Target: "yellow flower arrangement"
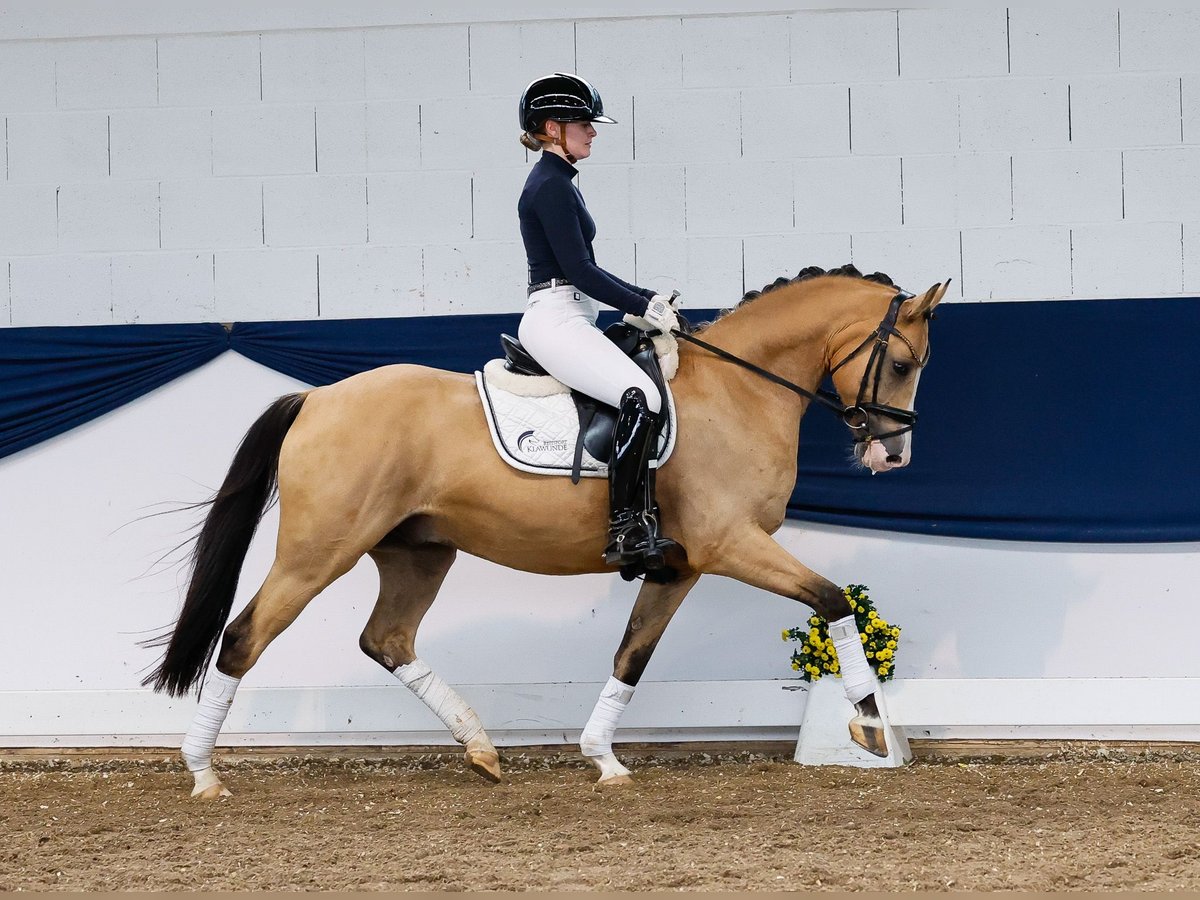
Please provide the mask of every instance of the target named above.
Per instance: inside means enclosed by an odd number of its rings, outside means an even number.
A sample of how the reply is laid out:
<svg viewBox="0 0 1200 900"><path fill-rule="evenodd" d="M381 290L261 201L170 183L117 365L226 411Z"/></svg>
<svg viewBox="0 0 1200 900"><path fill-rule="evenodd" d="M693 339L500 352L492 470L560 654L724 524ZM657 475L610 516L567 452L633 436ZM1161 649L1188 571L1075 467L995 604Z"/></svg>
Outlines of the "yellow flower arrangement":
<svg viewBox="0 0 1200 900"><path fill-rule="evenodd" d="M864 585L849 585L842 590L852 609L866 655L881 682L893 678L901 628L889 624L876 611ZM802 641L800 649L792 652L791 667L806 681L818 681L822 675L831 674L840 678L840 669L835 648L828 635L828 622L816 614L809 617L806 627L786 628L782 630L783 641Z"/></svg>

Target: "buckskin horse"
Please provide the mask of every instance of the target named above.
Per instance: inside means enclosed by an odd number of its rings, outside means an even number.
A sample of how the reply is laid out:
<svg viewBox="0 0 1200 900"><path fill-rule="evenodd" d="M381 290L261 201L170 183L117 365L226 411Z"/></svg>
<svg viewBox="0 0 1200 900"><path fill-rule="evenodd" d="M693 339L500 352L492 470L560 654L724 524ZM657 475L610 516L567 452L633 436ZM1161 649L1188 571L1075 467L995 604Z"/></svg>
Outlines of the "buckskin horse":
<svg viewBox="0 0 1200 900"><path fill-rule="evenodd" d="M230 794L210 765L212 751L240 679L317 594L368 554L379 568L380 594L359 641L362 651L393 673L439 715L463 746L468 766L492 782L501 780L499 757L473 709L415 654L416 634L459 550L517 570L558 575L603 572L608 497L603 479L569 480L524 473L507 466L494 451L472 376L415 365L389 365L275 401L248 430L210 507L193 549L191 579L177 622L148 644L167 650L144 683L177 696L203 682L197 713L181 750L195 781L193 797L213 798ZM611 751L615 726L671 617L702 574L717 574L805 603L832 623L852 615L840 588L794 559L774 539L794 487L801 417L812 403L832 408L851 429L858 463L876 473L908 465L916 384L929 356L928 323L949 282L915 296L899 290L885 275L863 277L850 266L828 273L814 267L755 292L682 343L672 385L678 416L675 452L657 477L664 531L682 544L665 579L643 581L614 660L613 673L585 730L581 749L600 771L599 784L624 784L630 775ZM267 577L246 608L227 626L241 567L259 520L276 495L280 518L275 557ZM848 723L852 740L879 756L888 753L874 691L879 687L862 658L857 688L846 678L846 691L858 714ZM844 674L862 654L855 627L838 646ZM836 395L818 388L831 375ZM219 641L216 670L205 675ZM717 460L723 477L706 477Z"/></svg>

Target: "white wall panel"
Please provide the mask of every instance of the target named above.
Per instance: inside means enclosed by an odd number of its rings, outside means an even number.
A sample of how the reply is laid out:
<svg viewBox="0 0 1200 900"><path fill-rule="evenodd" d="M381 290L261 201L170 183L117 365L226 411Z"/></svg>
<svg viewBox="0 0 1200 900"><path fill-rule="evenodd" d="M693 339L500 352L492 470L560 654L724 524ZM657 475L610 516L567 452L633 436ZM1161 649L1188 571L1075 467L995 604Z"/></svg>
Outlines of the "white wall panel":
<svg viewBox="0 0 1200 900"><path fill-rule="evenodd" d="M126 324L212 321L216 318L213 253L166 252L161 253L119 254L112 257L112 302L114 322Z"/></svg>
<svg viewBox="0 0 1200 900"><path fill-rule="evenodd" d="M80 252L154 249L159 247L159 186L157 182L113 182L65 185L60 188L58 205L59 249L66 252Z"/></svg>
<svg viewBox="0 0 1200 900"><path fill-rule="evenodd" d="M773 233L793 228L793 206L792 165L786 162L743 162L735 165L717 164L688 165L685 171L687 204L686 213L686 228L690 235Z"/></svg>
<svg viewBox="0 0 1200 900"><path fill-rule="evenodd" d="M1185 147L1176 149L1132 150L1124 151L1125 218L1134 221L1200 221L1200 147Z"/></svg>
<svg viewBox="0 0 1200 900"><path fill-rule="evenodd" d="M1012 158L1013 174L1013 217L1015 222L1040 224L1119 221L1122 217L1122 178L1120 152L1115 150L1067 150L1013 154Z"/></svg>
<svg viewBox="0 0 1200 900"><path fill-rule="evenodd" d="M781 276L793 277L803 268L814 264L829 269L851 261L851 239L849 234L825 234L790 233L775 235L747 235L743 241L744 257L744 281L746 290L757 290Z"/></svg>
<svg viewBox="0 0 1200 900"><path fill-rule="evenodd" d="M1129 148L1178 144L1181 139L1180 79L1176 76L1155 74L1141 75L1125 75L1119 76L1072 78L1071 83L1071 141L1073 146L1088 147L1118 147Z"/></svg>
<svg viewBox="0 0 1200 900"><path fill-rule="evenodd" d="M0 325L12 325L11 314L9 260L0 259Z"/></svg>
<svg viewBox="0 0 1200 900"><path fill-rule="evenodd" d="M464 25L448 25L374 29L367 30L365 37L366 92L368 99L390 100L429 97L454 97L464 95L469 88L468 27Z"/></svg>
<svg viewBox="0 0 1200 900"><path fill-rule="evenodd" d="M1028 149L1047 149L1067 146L1069 137L1067 85L1060 80L1046 78L1016 79L988 79L964 82L960 92L960 136L962 150L993 151Z"/></svg>
<svg viewBox="0 0 1200 900"><path fill-rule="evenodd" d="M851 145L855 154L883 154L948 153L959 149L959 107L958 86L953 82L925 82L904 80L880 84L855 85L850 88L850 111Z"/></svg>
<svg viewBox="0 0 1200 900"><path fill-rule="evenodd" d="M850 148L849 90L841 85L799 85L801 86L746 89L741 94L741 146L743 158L750 159L789 160L799 157L846 155ZM717 135L718 139L729 139L728 135Z"/></svg>
<svg viewBox="0 0 1200 900"><path fill-rule="evenodd" d="M617 124L599 124L597 136L593 140L593 160L606 163L631 162L634 158L634 146L637 133L635 107L635 98L630 94L619 92L605 91L602 97L606 115L615 120ZM513 128L519 128L516 116L512 115ZM507 125L502 133L507 137L510 132Z"/></svg>
<svg viewBox="0 0 1200 900"><path fill-rule="evenodd" d="M212 112L203 108L158 108L114 111L110 117L111 173L114 178L129 179L142 178L191 178L211 175L213 169L212 146Z"/></svg>
<svg viewBox="0 0 1200 900"><path fill-rule="evenodd" d="M217 175L263 175L306 174L315 172L316 149L315 142L315 109L310 106L231 107L215 109L213 115L213 173Z"/></svg>
<svg viewBox="0 0 1200 900"><path fill-rule="evenodd" d="M424 299L422 287L422 250L418 247L373 247L343 248L319 251L320 313L322 318L390 317L421 315L424 311Z"/></svg>
<svg viewBox="0 0 1200 900"><path fill-rule="evenodd" d="M599 234L615 236L628 234L638 237L657 237L682 233L685 229L685 167L681 165L663 165L639 163L631 166L586 165L580 172L579 185L589 209L596 221Z"/></svg>
<svg viewBox="0 0 1200 900"><path fill-rule="evenodd" d="M899 10L900 76L921 79L1002 75L1008 73L1006 9L998 7L962 7L956 8L904 9Z"/></svg>
<svg viewBox="0 0 1200 900"><path fill-rule="evenodd" d="M426 245L424 253L425 291L425 315L509 313L522 311L526 302L527 266L522 245L518 242L467 240L452 245L438 244Z"/></svg>
<svg viewBox="0 0 1200 900"><path fill-rule="evenodd" d="M699 308L720 308L734 305L744 294L741 241L739 237L690 237L686 238L647 238L637 241L637 285L667 294L678 289L685 295L687 305Z"/></svg>
<svg viewBox="0 0 1200 900"><path fill-rule="evenodd" d="M1200 77L1192 74L1181 79L1181 96L1180 100L1182 121L1182 139L1185 143L1192 144L1200 143Z"/></svg>
<svg viewBox="0 0 1200 900"><path fill-rule="evenodd" d="M1071 296L1070 237L1069 228L1062 226L1014 226L1006 228L971 228L962 230L962 291L964 296L973 300L1051 299Z"/></svg>
<svg viewBox="0 0 1200 900"><path fill-rule="evenodd" d="M1119 223L1082 225L1072 227L1072 258L1074 295L1080 297L1115 298L1157 297L1178 293L1183 289L1183 254L1182 227L1174 223Z"/></svg>
<svg viewBox="0 0 1200 900"><path fill-rule="evenodd" d="M1008 224L1012 219L1012 195L1011 156L1006 153L964 153L945 156L913 156L903 158L903 215L905 225L926 227L956 225L960 226Z"/></svg>
<svg viewBox="0 0 1200 900"><path fill-rule="evenodd" d="M1129 4L1122 8L1120 16L1121 36L1121 69L1126 70L1159 70L1177 72L1200 72L1200 62L1195 51L1200 42L1200 10L1186 4L1171 4L1154 7Z"/></svg>
<svg viewBox="0 0 1200 900"><path fill-rule="evenodd" d="M1008 9L1011 72L1015 75L1079 74L1117 72L1119 64L1118 9L1098 4L1088 4L1085 12L1081 6L1061 5L1015 5Z"/></svg>
<svg viewBox="0 0 1200 900"><path fill-rule="evenodd" d="M215 310L218 320L223 322L300 319L316 318L318 314L316 252L311 250L289 249L241 250L220 251L215 254Z"/></svg>
<svg viewBox="0 0 1200 900"><path fill-rule="evenodd" d="M263 241L262 181L256 178L209 178L181 181L164 181L160 183L161 221L161 244L164 249L222 249L262 247Z"/></svg>
<svg viewBox="0 0 1200 900"><path fill-rule="evenodd" d="M379 101L366 104L367 169L372 172L402 170L415 168L421 160L421 107L416 101Z"/></svg>
<svg viewBox="0 0 1200 900"><path fill-rule="evenodd" d="M740 93L734 90L705 89L684 91L642 91L636 95L636 157L638 161L655 162L709 162L740 158ZM703 132L713 137L708 140L700 140L696 125L700 121L704 122Z"/></svg>
<svg viewBox="0 0 1200 900"><path fill-rule="evenodd" d="M158 103L156 41L148 38L69 41L56 45L56 104L61 109L86 109L154 106Z"/></svg>
<svg viewBox="0 0 1200 900"><path fill-rule="evenodd" d="M594 246L598 265L625 281L636 284L636 255L635 242L630 238L598 238Z"/></svg>
<svg viewBox="0 0 1200 900"><path fill-rule="evenodd" d="M365 98L365 67L364 30L329 30L274 33L263 35L261 41L262 99L266 102L350 101Z"/></svg>
<svg viewBox="0 0 1200 900"><path fill-rule="evenodd" d="M55 256L15 258L10 261L10 319L13 326L41 326L99 324L112 324L111 265L107 256Z"/></svg>
<svg viewBox="0 0 1200 900"><path fill-rule="evenodd" d="M0 113L53 110L55 106L55 64L54 45L47 42L33 41L6 43L0 55Z"/></svg>
<svg viewBox="0 0 1200 900"><path fill-rule="evenodd" d="M367 182L367 213L370 242L384 244L430 244L465 239L471 237L471 176L469 172L446 171L438 172L402 173L369 176Z"/></svg>
<svg viewBox="0 0 1200 900"><path fill-rule="evenodd" d="M367 215L366 176L349 176L317 175L266 179L263 185L264 241L267 246L296 246L365 244L367 240Z"/></svg>
<svg viewBox="0 0 1200 900"><path fill-rule="evenodd" d="M57 247L57 215L56 188L52 185L0 185L0 252L7 254L24 254L53 253ZM2 273L7 281L6 267Z"/></svg>
<svg viewBox="0 0 1200 900"><path fill-rule="evenodd" d="M588 164L578 177L577 183L589 212L597 224L598 237L625 237L632 235L631 182L633 167L628 165L608 165ZM516 196L521 192L518 185ZM517 224L514 218L513 227ZM507 213L512 216L511 209Z"/></svg>
<svg viewBox="0 0 1200 900"><path fill-rule="evenodd" d="M1183 237L1184 269L1184 278L1183 291L1188 292L1200 292L1200 220L1185 222L1182 227Z"/></svg>
<svg viewBox="0 0 1200 900"><path fill-rule="evenodd" d="M15 115L7 117L8 180L12 182L48 182L105 178L108 174L108 116L94 111L70 113Z"/></svg>
<svg viewBox="0 0 1200 900"><path fill-rule="evenodd" d="M680 17L644 19L592 20L577 21L575 29L576 61L578 73L599 86L602 81L601 95L607 100L608 92L637 94L650 90L667 90L683 86L683 25Z"/></svg>
<svg viewBox="0 0 1200 900"><path fill-rule="evenodd" d="M895 10L797 10L790 16L791 76L794 83L875 81L898 77L897 14Z"/></svg>
<svg viewBox="0 0 1200 900"><path fill-rule="evenodd" d="M898 284L913 293L919 293L936 283L944 282L949 278L954 279L945 297L950 300L961 299L962 293L960 259L960 235L957 229L905 229L882 232L854 233L853 238L853 264L865 273L880 271L887 273Z"/></svg>
<svg viewBox="0 0 1200 900"><path fill-rule="evenodd" d="M165 106L200 106L257 103L261 98L260 39L258 34L201 35L158 38L158 83L159 103Z"/></svg>
<svg viewBox="0 0 1200 900"><path fill-rule="evenodd" d="M789 80L789 21L785 16L724 16L686 18L682 20L683 74L683 87L765 86L787 84Z"/></svg>
<svg viewBox="0 0 1200 900"><path fill-rule="evenodd" d="M470 97L423 101L421 105L421 165L427 169L470 168L485 160L494 165L519 164L525 160L525 150L516 139L519 133L514 112L515 102L509 97Z"/></svg>
<svg viewBox="0 0 1200 900"><path fill-rule="evenodd" d="M535 21L531 22L499 22L474 24L470 26L469 40L470 52L470 87L474 93L510 96L516 100L534 78L557 71L572 72L576 71L575 54L575 24L570 21ZM598 70L594 75L585 77L602 78ZM602 99L607 99L607 91L602 90Z"/></svg>
<svg viewBox="0 0 1200 900"><path fill-rule="evenodd" d="M368 171L367 136L367 105L363 103L317 104L315 111L316 150L315 169L318 174L364 173ZM416 165L419 160L419 131L414 110L413 138L414 145L411 164Z"/></svg>
<svg viewBox="0 0 1200 900"><path fill-rule="evenodd" d="M804 160L795 164L794 178L796 226L799 230L821 232L898 227L901 223L901 196L900 159L893 157L848 157Z"/></svg>
<svg viewBox="0 0 1200 900"><path fill-rule="evenodd" d="M520 195L531 166L524 165L517 167L476 169L471 178L471 191L473 234L476 239L491 240L520 241L519 221L516 210ZM610 236L623 233L620 222L611 220L611 216L605 215L599 227L601 233ZM597 172L604 172L613 167L589 167L588 174L589 179ZM593 207L592 198L587 197L589 207ZM599 213L593 208L593 214L599 218Z"/></svg>

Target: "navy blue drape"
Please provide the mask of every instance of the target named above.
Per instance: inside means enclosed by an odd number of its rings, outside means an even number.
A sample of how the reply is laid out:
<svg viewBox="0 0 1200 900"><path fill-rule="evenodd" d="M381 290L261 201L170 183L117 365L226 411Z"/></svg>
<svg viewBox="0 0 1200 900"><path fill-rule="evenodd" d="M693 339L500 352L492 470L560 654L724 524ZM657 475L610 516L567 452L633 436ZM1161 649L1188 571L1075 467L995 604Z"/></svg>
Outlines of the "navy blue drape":
<svg viewBox="0 0 1200 900"><path fill-rule="evenodd" d="M868 528L953 536L1052 541L1127 542L1200 540L1200 481L1188 467L1192 448L1200 445L1200 374L1190 344L1200 325L1200 302L1191 300L1075 301L943 305L932 328L933 360L921 383L912 466L874 478L850 464L848 433L834 417L816 409L804 420L796 488L789 504L789 516L802 520ZM518 315L501 315L237 324L228 335L220 325L0 329L0 457L88 421L231 349L312 385L326 384L379 365L407 361L469 373L499 353L498 333L515 333ZM696 322L712 311L688 311Z"/></svg>
<svg viewBox="0 0 1200 900"><path fill-rule="evenodd" d="M135 399L216 357L228 348L227 332L218 324L195 325L47 327L0 329L0 458L81 425Z"/></svg>

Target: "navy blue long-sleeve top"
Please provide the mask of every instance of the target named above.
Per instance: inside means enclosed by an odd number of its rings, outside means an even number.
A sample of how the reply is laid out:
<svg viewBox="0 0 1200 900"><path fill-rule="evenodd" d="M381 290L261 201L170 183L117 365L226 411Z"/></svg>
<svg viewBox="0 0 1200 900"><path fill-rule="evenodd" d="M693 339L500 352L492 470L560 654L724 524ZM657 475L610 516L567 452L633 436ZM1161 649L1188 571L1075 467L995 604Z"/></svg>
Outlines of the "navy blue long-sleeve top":
<svg viewBox="0 0 1200 900"><path fill-rule="evenodd" d="M643 315L653 292L628 283L597 266L592 244L596 234L596 226L573 179L578 171L563 158L552 152L544 152L530 173L518 202L520 228L528 260L530 285L555 278L568 280L582 292L598 301L635 315Z"/></svg>

